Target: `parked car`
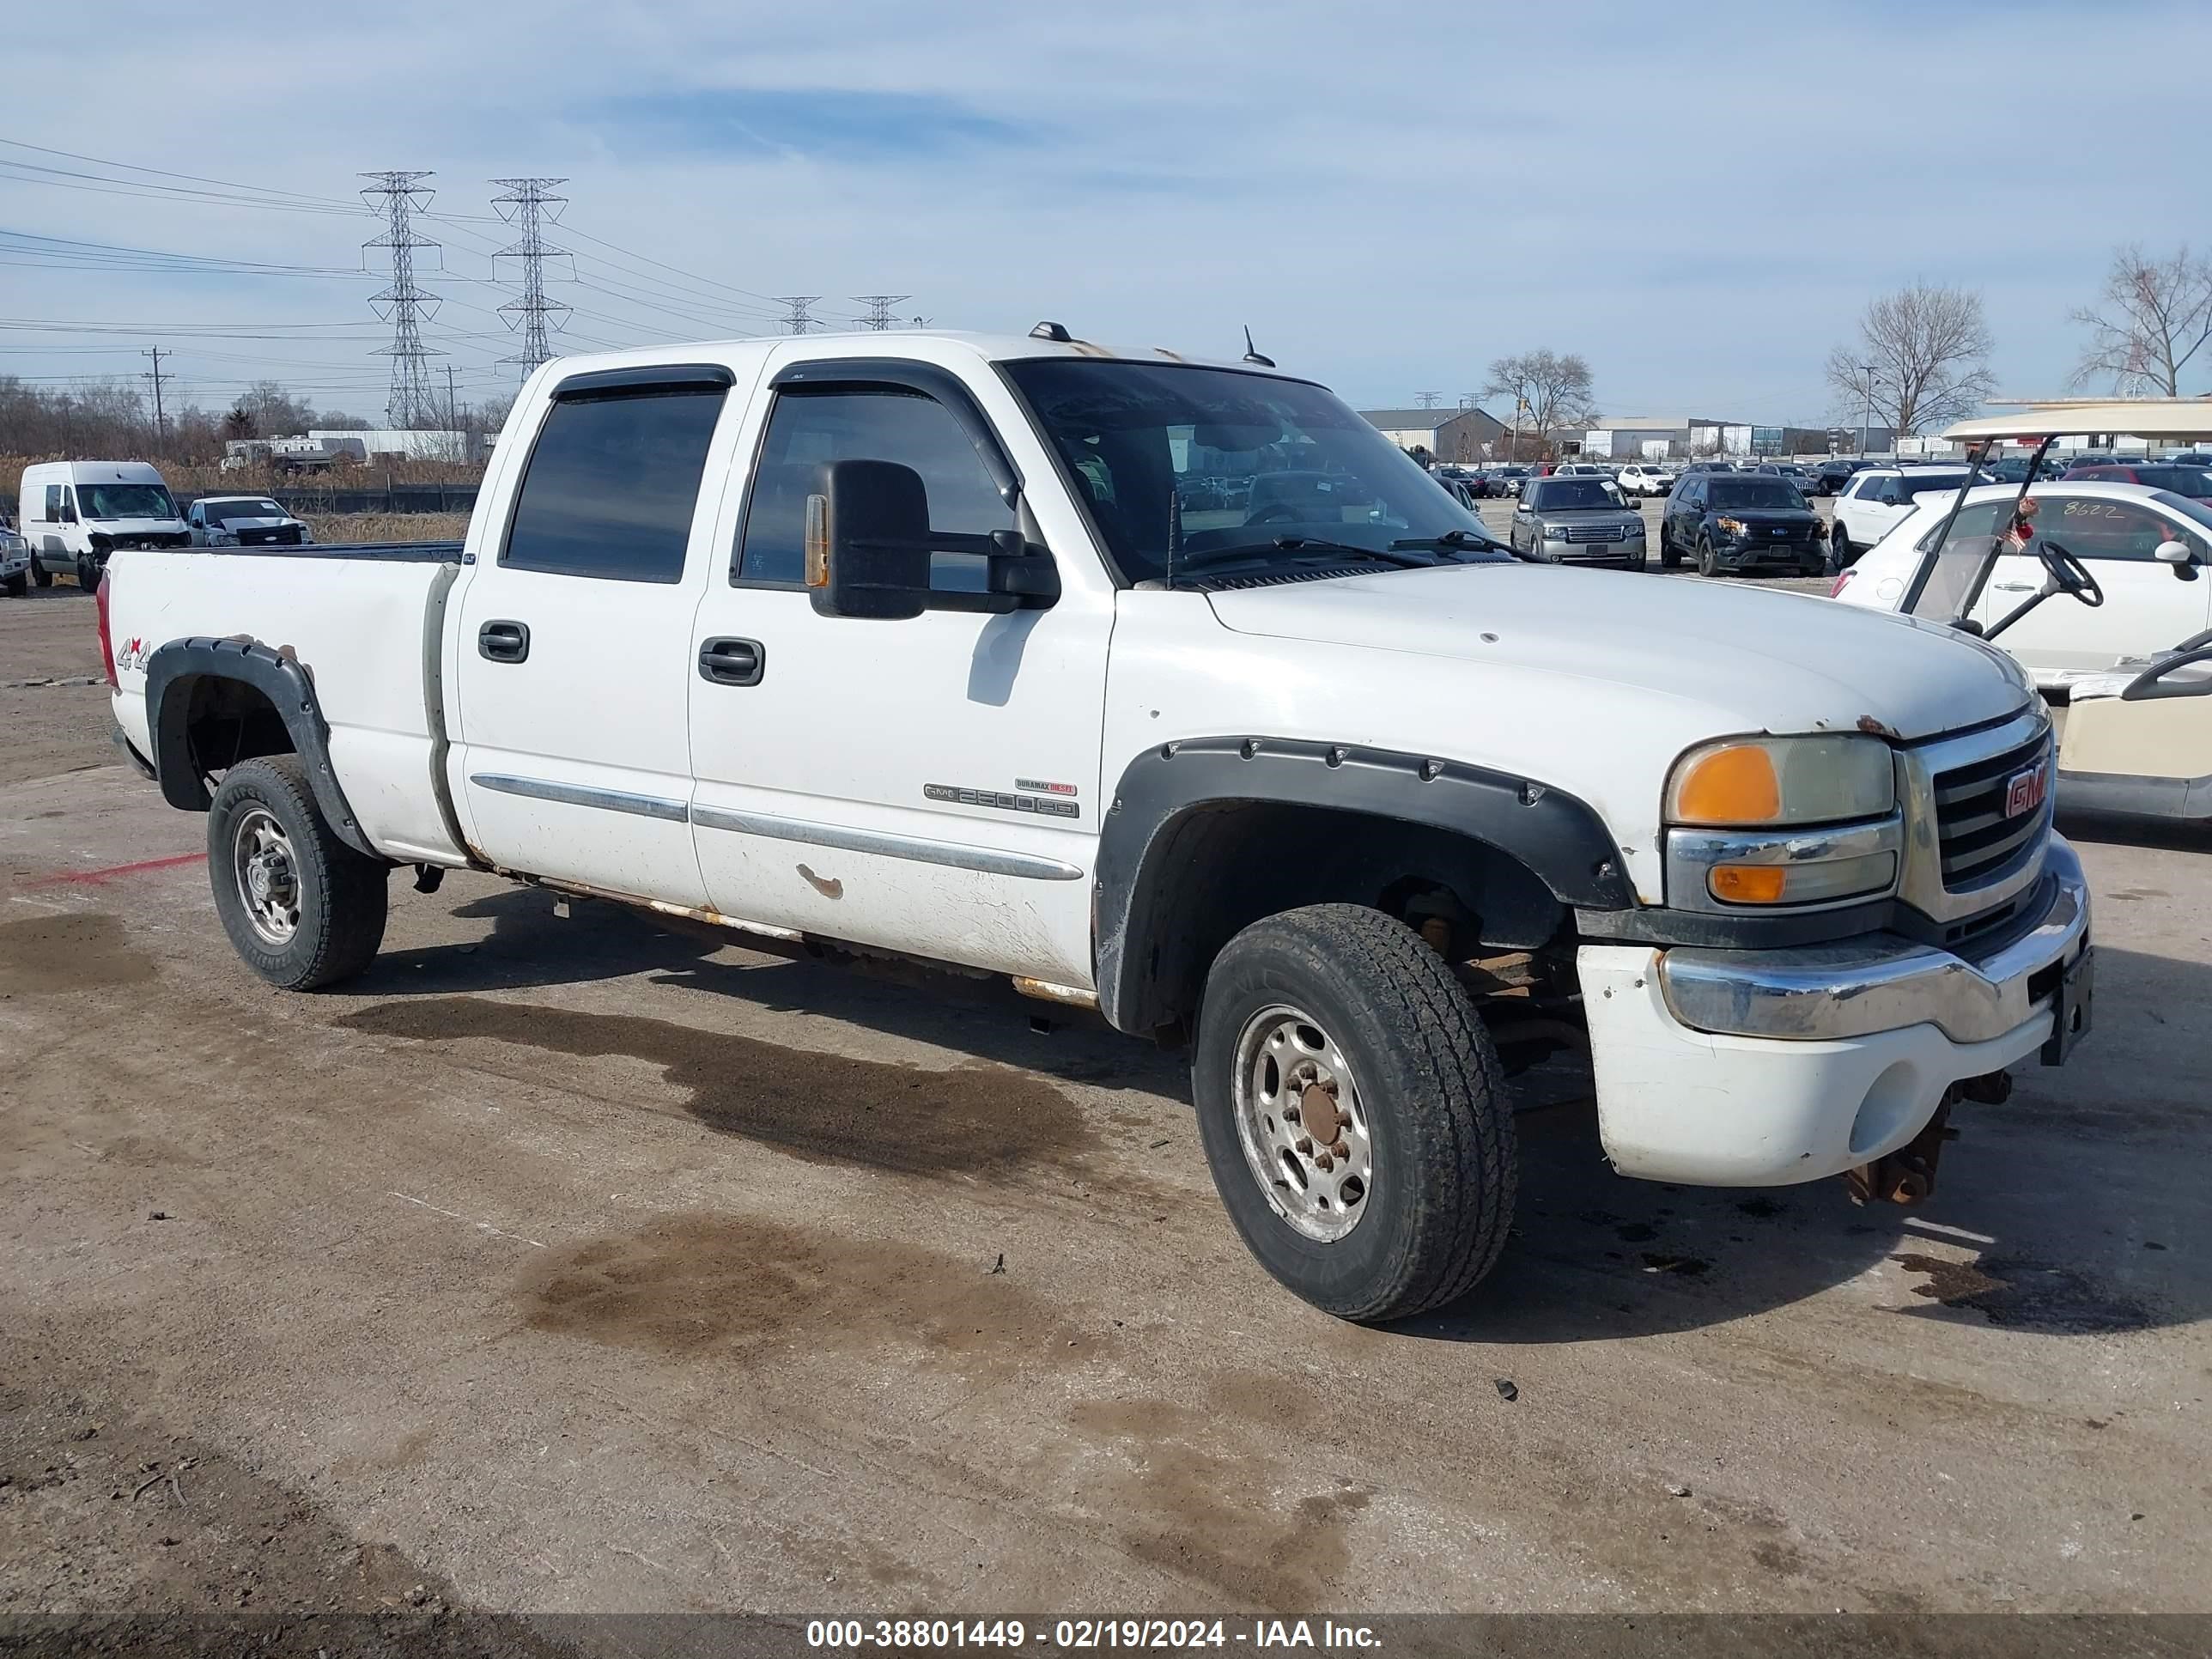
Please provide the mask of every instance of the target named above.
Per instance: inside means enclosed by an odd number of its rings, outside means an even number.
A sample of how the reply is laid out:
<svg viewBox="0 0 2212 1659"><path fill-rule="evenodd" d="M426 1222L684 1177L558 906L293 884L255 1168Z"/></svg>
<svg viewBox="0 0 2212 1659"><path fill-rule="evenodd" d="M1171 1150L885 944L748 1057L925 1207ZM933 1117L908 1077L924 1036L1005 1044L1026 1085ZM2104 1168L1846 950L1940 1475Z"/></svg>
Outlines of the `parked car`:
<svg viewBox="0 0 2212 1659"><path fill-rule="evenodd" d="M274 501L262 496L206 497L194 501L185 516L192 545L199 546L309 545L314 540L310 528Z"/></svg>
<svg viewBox="0 0 2212 1659"><path fill-rule="evenodd" d="M32 549L32 576L40 586L49 586L57 574L71 574L88 592L96 588L106 559L118 549L188 546L191 535L160 472L149 464L123 461L80 461L36 464L23 469L18 496L21 532Z"/></svg>
<svg viewBox="0 0 2212 1659"><path fill-rule="evenodd" d="M1911 514L1920 495L1955 494L1967 476L1963 467L1914 467L1872 468L1856 473L1836 499L1831 536L1832 557L1838 569L1846 568Z"/></svg>
<svg viewBox="0 0 2212 1659"><path fill-rule="evenodd" d="M28 589L31 557L28 544L22 537L13 530L0 528L0 591L13 598L23 597Z"/></svg>
<svg viewBox="0 0 2212 1659"><path fill-rule="evenodd" d="M1647 563L1645 525L1641 512L1626 506L1609 478L1583 475L1559 475L1533 481L1523 489L1509 527L1511 548L1540 560L1565 563L1609 565L1642 570Z"/></svg>
<svg viewBox="0 0 2212 1659"><path fill-rule="evenodd" d="M1671 491L1676 481L1676 473L1662 464L1632 462L1621 468L1616 480L1623 493L1644 497L1663 496Z"/></svg>
<svg viewBox="0 0 2212 1659"><path fill-rule="evenodd" d="M1685 465L1678 476L1677 482L1692 476L1711 473L1732 473L1738 470L1733 463L1724 460L1706 459L1692 461Z"/></svg>
<svg viewBox="0 0 2212 1659"><path fill-rule="evenodd" d="M2202 501L2212 501L2212 468L2197 465L2140 463L2125 465L2075 465L2063 474L2067 481L2087 480L2140 484L2147 488L2166 490Z"/></svg>
<svg viewBox="0 0 2212 1659"><path fill-rule="evenodd" d="M1693 558L1701 574L1712 578L1727 572L1782 566L1808 574L1820 574L1826 568L1827 552L1821 522L1796 487L1786 478L1747 474L1701 473L1684 479L1662 509L1659 531L1659 552L1662 567L1674 568L1686 555Z"/></svg>
<svg viewBox="0 0 2212 1659"><path fill-rule="evenodd" d="M1837 457L1820 463L1813 468L1814 482L1813 494L1833 495L1844 487L1854 475L1874 466L1875 463L1863 459Z"/></svg>
<svg viewBox="0 0 2212 1659"><path fill-rule="evenodd" d="M1778 477L1787 480L1798 489L1801 495L1810 495L1815 479L1811 469L1794 463L1784 462L1766 462L1759 464L1748 470L1756 476Z"/></svg>
<svg viewBox="0 0 2212 1659"><path fill-rule="evenodd" d="M2033 538L2046 538L2083 562L2102 587L2102 603L2094 609L2068 603L2043 605L2004 632L2002 642L2044 690L2060 690L2084 675L2106 673L2124 659L2150 659L2212 624L2212 580L2192 580L2212 559L2212 507L2176 494L2122 483L2069 479L2032 486L2024 501L2034 536L2006 548L1967 613L1979 627L1993 626L2044 581ZM1887 610L1899 609L1920 558L1933 549L1954 497L1948 492L1922 496L1913 510L1837 581L1832 594L1847 604ZM1971 489L1952 534L1954 542L1996 537L2019 492L2016 484ZM2185 557L2165 551L2177 544Z"/></svg>
<svg viewBox="0 0 2212 1659"><path fill-rule="evenodd" d="M1514 560L1409 459L1322 387L1263 370L1115 356L1094 343L912 332L662 346L548 362L523 385L463 545L114 552L98 634L125 741L173 807L204 814L215 912L249 969L288 990L340 984L368 967L384 935L390 872L471 869L691 918L761 949L945 962L1146 1038L1189 1039L1195 1126L1227 1212L1262 1265L1294 1291L1343 1318L1398 1318L1459 1297L1493 1266L1513 1221L1516 1120L1504 1069L1587 1043L1601 1144L1616 1173L1668 1182L1758 1187L1847 1174L1873 1196L1925 1195L1954 1097L1990 1098L2013 1063L2066 1060L2094 962L2081 862L2039 812L1960 881L1950 853L2017 753L2048 756L2049 719L2010 665L1978 642L1840 606ZM1345 517L1338 492L1255 481L1255 525L1179 526L1167 457L1194 430L1216 451L1296 448L1366 503ZM1454 964L1510 951L1526 967L1486 1017ZM2006 944L1966 958L1942 943L2002 925Z"/></svg>

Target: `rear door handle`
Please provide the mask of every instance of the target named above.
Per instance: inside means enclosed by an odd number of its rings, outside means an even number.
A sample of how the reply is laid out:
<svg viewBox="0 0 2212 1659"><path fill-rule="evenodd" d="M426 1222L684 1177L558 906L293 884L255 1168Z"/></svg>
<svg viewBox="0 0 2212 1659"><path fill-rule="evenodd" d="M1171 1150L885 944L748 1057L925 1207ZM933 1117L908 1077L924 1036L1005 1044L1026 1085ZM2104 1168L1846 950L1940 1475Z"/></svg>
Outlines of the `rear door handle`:
<svg viewBox="0 0 2212 1659"><path fill-rule="evenodd" d="M760 683L765 672L765 649L757 641L730 637L714 637L702 641L698 652L698 667L701 677L715 684L736 686L752 686Z"/></svg>
<svg viewBox="0 0 2212 1659"><path fill-rule="evenodd" d="M484 623L479 629L478 647L480 655L489 660L503 663L520 663L526 659L529 655L531 630L526 624L515 621L496 620Z"/></svg>

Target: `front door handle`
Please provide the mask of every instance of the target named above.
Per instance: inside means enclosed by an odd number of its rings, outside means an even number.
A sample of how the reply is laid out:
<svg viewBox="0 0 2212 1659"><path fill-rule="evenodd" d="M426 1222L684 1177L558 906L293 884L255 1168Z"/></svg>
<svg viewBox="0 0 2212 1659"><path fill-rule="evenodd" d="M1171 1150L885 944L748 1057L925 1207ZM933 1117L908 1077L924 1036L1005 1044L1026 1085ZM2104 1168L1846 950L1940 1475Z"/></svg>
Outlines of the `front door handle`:
<svg viewBox="0 0 2212 1659"><path fill-rule="evenodd" d="M1999 582L1992 585L1997 591L2010 592L2029 592L2036 590L2037 584L2023 582Z"/></svg>
<svg viewBox="0 0 2212 1659"><path fill-rule="evenodd" d="M484 623L479 629L478 647L480 655L489 660L502 663L520 663L527 659L530 647L530 629L526 624L515 621L496 620Z"/></svg>
<svg viewBox="0 0 2212 1659"><path fill-rule="evenodd" d="M765 649L757 641L730 637L714 637L702 641L698 653L698 668L701 677L714 684L738 686L751 686L761 683L765 668Z"/></svg>

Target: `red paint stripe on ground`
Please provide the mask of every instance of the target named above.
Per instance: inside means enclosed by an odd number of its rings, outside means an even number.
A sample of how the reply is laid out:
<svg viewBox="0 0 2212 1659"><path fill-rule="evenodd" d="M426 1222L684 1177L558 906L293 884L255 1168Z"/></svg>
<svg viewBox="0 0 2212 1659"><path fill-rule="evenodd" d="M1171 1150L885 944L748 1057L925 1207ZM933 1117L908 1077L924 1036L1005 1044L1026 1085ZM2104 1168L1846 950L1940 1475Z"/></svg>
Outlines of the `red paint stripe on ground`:
<svg viewBox="0 0 2212 1659"><path fill-rule="evenodd" d="M104 885L109 882L138 874L205 862L207 854L201 853L135 862L88 871L67 872L26 880L21 884L33 887L56 884Z"/></svg>

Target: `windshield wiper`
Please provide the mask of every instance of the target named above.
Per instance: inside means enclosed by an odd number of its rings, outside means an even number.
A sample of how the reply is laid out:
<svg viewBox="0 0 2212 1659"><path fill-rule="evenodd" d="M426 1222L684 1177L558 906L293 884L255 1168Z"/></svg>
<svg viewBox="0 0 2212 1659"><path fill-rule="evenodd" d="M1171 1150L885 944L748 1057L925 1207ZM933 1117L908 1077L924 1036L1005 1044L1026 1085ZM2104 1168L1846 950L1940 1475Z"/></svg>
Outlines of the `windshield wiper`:
<svg viewBox="0 0 2212 1659"><path fill-rule="evenodd" d="M1434 538L1403 538L1389 544L1393 549L1437 548L1455 550L1497 552L1522 562L1546 563L1534 556L1477 532L1455 528Z"/></svg>
<svg viewBox="0 0 2212 1659"><path fill-rule="evenodd" d="M1328 540L1293 535L1276 538L1266 543L1244 544L1182 555L1176 562L1178 574L1204 567L1284 554L1300 558L1348 556L1368 559L1401 568L1433 568L1434 560L1413 557L1398 543L1381 550Z"/></svg>

